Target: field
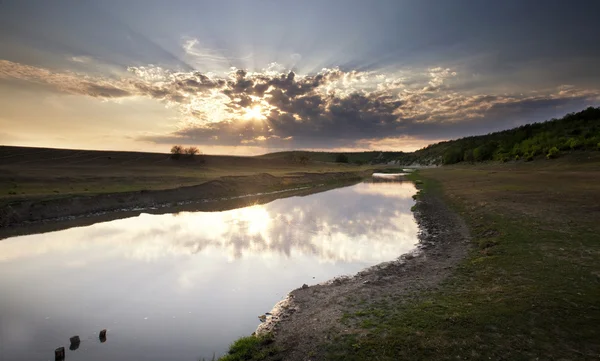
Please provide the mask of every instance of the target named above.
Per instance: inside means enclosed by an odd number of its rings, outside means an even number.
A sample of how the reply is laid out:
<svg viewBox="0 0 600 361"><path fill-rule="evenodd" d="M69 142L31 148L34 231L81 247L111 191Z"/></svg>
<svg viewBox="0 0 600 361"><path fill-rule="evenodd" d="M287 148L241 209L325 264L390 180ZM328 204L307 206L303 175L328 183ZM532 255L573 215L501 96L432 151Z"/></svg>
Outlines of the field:
<svg viewBox="0 0 600 361"><path fill-rule="evenodd" d="M354 165L315 161L301 162L296 159L281 156L267 157L214 156L206 155L190 158L183 156L177 160L171 159L168 154L100 151L70 150L1 146L0 151L0 201L37 197L54 198L69 195L80 195L145 190L168 189L198 184L224 176L237 175L251 175L261 173L267 173L278 176L296 172L337 172L361 170L368 168Z"/></svg>

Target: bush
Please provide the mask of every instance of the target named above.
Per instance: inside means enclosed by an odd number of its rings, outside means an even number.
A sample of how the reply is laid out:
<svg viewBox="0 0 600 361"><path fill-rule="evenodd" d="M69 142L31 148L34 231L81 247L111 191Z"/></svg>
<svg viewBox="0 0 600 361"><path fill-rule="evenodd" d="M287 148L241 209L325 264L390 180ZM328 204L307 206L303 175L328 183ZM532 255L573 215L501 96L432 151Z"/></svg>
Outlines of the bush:
<svg viewBox="0 0 600 361"><path fill-rule="evenodd" d="M533 161L534 157L534 155L530 153L526 153L525 155L524 153L524 158L526 162Z"/></svg>
<svg viewBox="0 0 600 361"><path fill-rule="evenodd" d="M306 165L310 160L311 159L307 156L303 155L299 157L299 163L303 165Z"/></svg>
<svg viewBox="0 0 600 361"><path fill-rule="evenodd" d="M547 158L549 159L553 159L558 157L560 152L558 148L557 147L554 147L550 148L547 154Z"/></svg>
<svg viewBox="0 0 600 361"><path fill-rule="evenodd" d="M467 162L473 163L475 159L473 154L473 150L469 149L465 151L463 156L463 160Z"/></svg>
<svg viewBox="0 0 600 361"><path fill-rule="evenodd" d="M570 138L568 142L569 147L573 150L576 149L580 148L583 146L582 142L575 138Z"/></svg>
<svg viewBox="0 0 600 361"><path fill-rule="evenodd" d="M174 145L171 149L171 156L173 159L177 159L184 153L184 149L183 146L179 145Z"/></svg>
<svg viewBox="0 0 600 361"><path fill-rule="evenodd" d="M192 157L195 155L199 154L200 152L198 148L194 146L190 146L192 147L185 148L184 153L191 157Z"/></svg>
<svg viewBox="0 0 600 361"><path fill-rule="evenodd" d="M338 154L335 161L338 163L348 163L349 161L348 157L344 154L340 153L341 154Z"/></svg>
<svg viewBox="0 0 600 361"><path fill-rule="evenodd" d="M461 151L457 149L449 149L444 153L442 162L446 165L449 164L454 164L462 161L463 160L464 152Z"/></svg>

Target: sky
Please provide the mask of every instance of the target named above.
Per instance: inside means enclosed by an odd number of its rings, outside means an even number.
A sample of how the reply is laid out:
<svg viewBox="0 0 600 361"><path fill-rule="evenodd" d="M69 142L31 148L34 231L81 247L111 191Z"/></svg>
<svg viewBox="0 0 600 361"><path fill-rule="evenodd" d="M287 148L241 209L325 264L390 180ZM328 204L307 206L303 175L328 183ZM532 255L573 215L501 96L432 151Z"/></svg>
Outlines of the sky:
<svg viewBox="0 0 600 361"><path fill-rule="evenodd" d="M479 0L373 0L281 1L121 0L0 0L0 145L167 152L173 144L197 145L204 153L250 155L290 149L329 150L382 150L411 151L438 141L485 133L552 118L600 104L600 1Z"/></svg>

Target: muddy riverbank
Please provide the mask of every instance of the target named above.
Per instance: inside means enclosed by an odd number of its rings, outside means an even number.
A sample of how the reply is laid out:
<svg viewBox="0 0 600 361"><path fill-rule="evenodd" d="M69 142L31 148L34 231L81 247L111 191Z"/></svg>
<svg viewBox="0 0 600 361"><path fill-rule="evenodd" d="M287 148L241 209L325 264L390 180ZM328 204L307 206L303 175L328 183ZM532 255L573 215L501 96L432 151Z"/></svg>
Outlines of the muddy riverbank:
<svg viewBox="0 0 600 361"><path fill-rule="evenodd" d="M439 283L447 277L460 260L466 256L469 242L468 230L461 218L456 214L435 194L421 193L416 204L415 215L421 229L419 246L415 251L396 260L367 269L351 277L338 278L324 284L312 285L305 285L291 292L287 298L276 305L273 310L265 315L265 321L258 328L256 334L263 335L271 333L274 337L274 348L281 351L273 359L298 360L315 360L324 359L326 350L324 345L329 344L341 335L348 334L360 336L365 330L351 321L341 322L345 317L368 305L380 304L392 300L403 302L411 302L423 291L435 289Z"/></svg>
<svg viewBox="0 0 600 361"><path fill-rule="evenodd" d="M372 170L359 172L299 173L278 177L265 173L248 176L232 176L224 177L194 186L163 190L141 191L66 197L62 198L32 198L15 200L0 206L0 225L4 230L37 224L58 221L62 221L66 218L76 218L111 213L135 212L144 209L167 209L178 206L183 206L195 203L213 203L243 197L258 197L279 192L289 192L298 191L308 187L325 186L337 183L357 181L372 174Z"/></svg>

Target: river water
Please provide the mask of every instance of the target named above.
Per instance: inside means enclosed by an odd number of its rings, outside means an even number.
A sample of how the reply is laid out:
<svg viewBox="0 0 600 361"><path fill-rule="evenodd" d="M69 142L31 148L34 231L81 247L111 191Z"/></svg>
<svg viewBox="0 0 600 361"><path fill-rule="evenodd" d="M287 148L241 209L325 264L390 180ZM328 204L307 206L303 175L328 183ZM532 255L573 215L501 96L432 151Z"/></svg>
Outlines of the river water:
<svg viewBox="0 0 600 361"><path fill-rule="evenodd" d="M188 212L158 215L142 214L138 216L54 232L8 238L0 242L0 361L54 360L54 348L66 347L66 360L106 361L133 360L196 360L222 355L236 338L251 334L260 322L258 316L267 312L291 290L306 284L317 284L341 275L352 275L365 268L397 257L416 248L418 228L411 211L416 190L413 184L388 175L351 186L305 196L279 199L266 204L219 212ZM82 338L79 348L69 350L69 338L75 334ZM101 343L97 332L107 328L107 339Z"/></svg>

